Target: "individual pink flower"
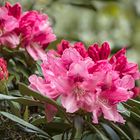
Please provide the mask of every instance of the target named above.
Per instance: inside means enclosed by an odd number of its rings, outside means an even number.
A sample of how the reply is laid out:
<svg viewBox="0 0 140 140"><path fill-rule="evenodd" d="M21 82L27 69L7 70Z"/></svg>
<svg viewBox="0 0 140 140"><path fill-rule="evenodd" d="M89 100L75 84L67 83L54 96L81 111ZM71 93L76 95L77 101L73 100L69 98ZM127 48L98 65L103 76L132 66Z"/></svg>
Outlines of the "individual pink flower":
<svg viewBox="0 0 140 140"><path fill-rule="evenodd" d="M21 18L20 23L20 28L22 44L22 47L25 47L30 55L36 60L40 57L33 57L38 55L38 52L43 51L48 45L48 44L56 39L56 37L53 33L52 29L48 20L48 16L45 14L40 13L36 11L27 11L29 12L25 12ZM37 52L31 51L34 50L35 44L37 44L38 48L40 48ZM30 46L30 49L28 49L29 48Z"/></svg>
<svg viewBox="0 0 140 140"><path fill-rule="evenodd" d="M0 80L3 80L8 79L8 74L7 65L6 61L2 58L0 58Z"/></svg>

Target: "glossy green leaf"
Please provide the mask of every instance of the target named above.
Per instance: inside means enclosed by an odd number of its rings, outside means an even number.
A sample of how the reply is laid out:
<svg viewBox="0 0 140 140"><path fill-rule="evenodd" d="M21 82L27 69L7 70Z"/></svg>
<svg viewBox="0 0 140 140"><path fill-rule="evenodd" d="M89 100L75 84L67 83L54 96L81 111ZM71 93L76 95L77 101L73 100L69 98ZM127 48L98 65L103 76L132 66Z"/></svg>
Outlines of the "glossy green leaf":
<svg viewBox="0 0 140 140"><path fill-rule="evenodd" d="M95 132L99 134L102 139L103 140L109 140L99 129L95 126L93 126L95 125L88 122L86 122L90 128L92 132L93 130L94 134Z"/></svg>
<svg viewBox="0 0 140 140"><path fill-rule="evenodd" d="M136 106L140 107L140 101L134 100L135 99L131 99L127 101L128 104L132 106Z"/></svg>
<svg viewBox="0 0 140 140"><path fill-rule="evenodd" d="M108 124L112 124L110 125L121 135L127 140L131 140L131 139L119 126L111 122Z"/></svg>
<svg viewBox="0 0 140 140"><path fill-rule="evenodd" d="M107 133L112 140L120 140L120 139L117 133L108 125L104 123L101 123L101 125Z"/></svg>
<svg viewBox="0 0 140 140"><path fill-rule="evenodd" d="M7 100L17 102L24 105L33 106L41 106L42 104L38 101L30 99L31 98L17 97L11 96L0 94L0 100Z"/></svg>

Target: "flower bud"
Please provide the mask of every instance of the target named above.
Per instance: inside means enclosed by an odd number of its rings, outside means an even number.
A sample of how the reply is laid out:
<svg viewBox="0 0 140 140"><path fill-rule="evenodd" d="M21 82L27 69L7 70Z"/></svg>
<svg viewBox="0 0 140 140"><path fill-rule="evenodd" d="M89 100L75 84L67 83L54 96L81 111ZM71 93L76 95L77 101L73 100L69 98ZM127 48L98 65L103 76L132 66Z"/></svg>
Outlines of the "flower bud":
<svg viewBox="0 0 140 140"><path fill-rule="evenodd" d="M87 58L88 53L87 55L87 51L83 43L82 42L78 42L74 44L74 48L79 52L81 56L85 58L86 56Z"/></svg>
<svg viewBox="0 0 140 140"><path fill-rule="evenodd" d="M9 79L8 78L8 73L6 61L2 58L0 58L0 81L3 80Z"/></svg>
<svg viewBox="0 0 140 140"><path fill-rule="evenodd" d="M88 49L88 53L89 57L91 57L95 62L99 60L100 60L99 52L99 48L98 44L95 44L91 45Z"/></svg>
<svg viewBox="0 0 140 140"><path fill-rule="evenodd" d="M103 59L107 59L109 57L110 53L110 47L108 43L109 42L104 42L101 47L100 50L100 59L102 60Z"/></svg>

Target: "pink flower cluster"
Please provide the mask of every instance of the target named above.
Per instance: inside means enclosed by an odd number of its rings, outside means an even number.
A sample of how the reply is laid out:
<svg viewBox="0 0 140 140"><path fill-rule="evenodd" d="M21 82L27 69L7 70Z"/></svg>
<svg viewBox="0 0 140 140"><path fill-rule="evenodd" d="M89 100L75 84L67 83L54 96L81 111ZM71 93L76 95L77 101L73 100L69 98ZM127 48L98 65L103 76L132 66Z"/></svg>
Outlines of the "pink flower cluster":
<svg viewBox="0 0 140 140"><path fill-rule="evenodd" d="M41 65L43 76L44 77L40 77L36 75L29 76L30 86L31 88L38 91L42 94L46 96L55 100L59 97L61 101L62 106L70 113L74 113L80 110L82 110L93 114L93 123L98 123L98 119L102 114L105 119L116 122L124 123L125 121L119 113L117 109L117 105L122 102L126 101L134 96L135 80L140 79L140 74L138 70L138 65L127 60L126 53L125 49L120 50L114 55L110 58L108 58L110 54L110 47L108 43L104 42L100 48L98 44L93 44L86 49L83 43L79 42L74 44L70 44L67 40L63 40L58 46L56 51L51 51L51 50L47 53L47 57L43 61Z"/></svg>
<svg viewBox="0 0 140 140"><path fill-rule="evenodd" d="M2 58L0 58L0 81L3 80L9 79L8 78L8 74L7 65L6 61Z"/></svg>
<svg viewBox="0 0 140 140"><path fill-rule="evenodd" d="M37 11L28 11L23 13L22 10L21 5L18 3L13 6L9 3L6 3L4 7L0 7L0 45L8 47L12 49L14 48L21 47L25 48L28 52L34 59L34 60L38 60L39 58L43 57L45 53L44 50L48 45L48 44L56 39L55 35L53 33L52 29L48 20L48 16L45 14L40 13Z"/></svg>

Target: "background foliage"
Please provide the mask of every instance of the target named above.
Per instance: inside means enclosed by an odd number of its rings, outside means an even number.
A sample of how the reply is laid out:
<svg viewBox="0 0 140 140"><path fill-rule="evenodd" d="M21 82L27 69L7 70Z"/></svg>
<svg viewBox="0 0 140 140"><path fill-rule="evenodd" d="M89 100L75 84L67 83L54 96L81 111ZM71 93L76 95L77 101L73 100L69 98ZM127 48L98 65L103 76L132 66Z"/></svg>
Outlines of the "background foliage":
<svg viewBox="0 0 140 140"><path fill-rule="evenodd" d="M49 15L53 28L58 40L49 46L49 48L56 47L56 44L62 39L67 39L73 41L83 41L87 45L97 42L101 43L106 40L109 41L112 48L112 52L115 53L119 48L127 46L128 49L127 54L129 59L136 62L140 63L139 52L140 54L140 1L138 0L97 0L99 1L91 0L19 0L8 0L13 4L18 1L24 7L23 10L35 9L46 13ZM48 135L47 133L57 140L62 137L66 139L67 135L67 130L71 131L69 125L61 120L56 119L51 125L51 123L47 125L47 123L44 118L44 113L42 110L42 114L37 114L43 107L41 103L37 101L33 101L32 98L28 98L24 95L24 99L22 95L26 94L26 88L21 84L21 89L19 94L17 82L25 80L25 83L28 83L27 79L30 74L33 73L32 68L36 67L34 63L28 61L29 58L20 55L15 52L11 52L11 56L17 56L14 61L10 57L8 52L9 62L9 70L11 74L11 80L13 80L12 76L17 77L13 79L16 81L14 85L9 85L10 91L9 96L2 96L1 94L0 100L9 100L8 105L7 102L2 102L1 109L5 111L9 111L9 102L13 107L12 114L14 114L32 125L27 124L1 111L0 138L10 138L15 139L15 137L21 139L47 139ZM125 139L136 139L140 138L140 133L139 135L140 128L138 124L140 121L140 100L138 97L137 102L131 101L124 105L128 110L128 112L124 112L124 116L126 116L128 122L125 126L117 125L113 123L101 121L103 122L100 125L96 127L89 125L89 130L83 139L86 140L93 140L93 138L98 139L100 136L100 139L110 138L114 140ZM36 93L32 96L43 101L48 99L44 99L44 97L39 97ZM2 116L5 116L11 119L12 117L15 123ZM4 4L5 0L0 0L0 5ZM18 110L22 111L22 117L18 111ZM21 61L21 57L24 58L25 62ZM22 107L17 103L22 103L23 105ZM28 68L31 63L33 67ZM19 96L15 98L10 95ZM62 125L58 127L58 122ZM49 127L49 132L45 133L48 129ZM8 53L5 51L5 55ZM20 75L22 72L22 76ZM19 79L19 75L21 76ZM133 104L133 108L131 107ZM60 111L60 113L64 113ZM128 117L130 114L130 118ZM52 133L55 131L56 133Z"/></svg>

